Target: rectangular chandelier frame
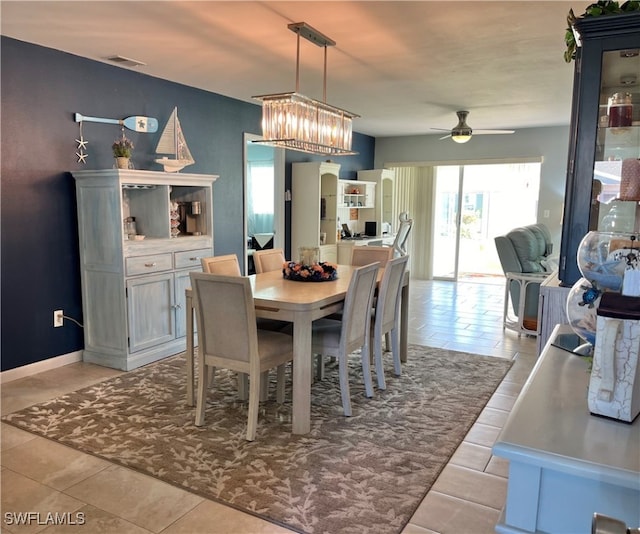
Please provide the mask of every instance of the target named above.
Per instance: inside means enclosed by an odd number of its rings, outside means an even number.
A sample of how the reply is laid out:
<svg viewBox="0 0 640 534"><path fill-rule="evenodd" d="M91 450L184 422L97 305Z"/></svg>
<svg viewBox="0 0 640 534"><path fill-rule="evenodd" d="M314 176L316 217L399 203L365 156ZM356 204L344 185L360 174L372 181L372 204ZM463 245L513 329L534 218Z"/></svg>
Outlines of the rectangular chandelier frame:
<svg viewBox="0 0 640 534"><path fill-rule="evenodd" d="M352 120L360 115L326 104L327 46L334 46L335 42L303 22L288 25L289 29L297 33L296 92L291 92L253 96L262 102L263 111L262 120L263 139L255 142L313 154L326 155L353 155L358 153L351 150L352 140ZM299 76L300 36L319 46L324 47L324 62L323 101L313 99L299 93Z"/></svg>

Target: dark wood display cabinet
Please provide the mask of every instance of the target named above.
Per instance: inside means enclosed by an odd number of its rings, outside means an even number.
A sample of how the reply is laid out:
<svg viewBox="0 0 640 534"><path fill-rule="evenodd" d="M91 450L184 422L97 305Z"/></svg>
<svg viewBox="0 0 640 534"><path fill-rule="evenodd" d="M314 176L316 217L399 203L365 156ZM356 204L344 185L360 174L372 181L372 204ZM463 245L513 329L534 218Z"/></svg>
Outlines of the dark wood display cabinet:
<svg viewBox="0 0 640 534"><path fill-rule="evenodd" d="M637 233L640 216L638 205L640 198L640 82L640 12L580 19L573 25L580 39L575 62L574 87L559 273L561 286L571 287L581 276L577 263L577 253L580 242L590 230Z"/></svg>

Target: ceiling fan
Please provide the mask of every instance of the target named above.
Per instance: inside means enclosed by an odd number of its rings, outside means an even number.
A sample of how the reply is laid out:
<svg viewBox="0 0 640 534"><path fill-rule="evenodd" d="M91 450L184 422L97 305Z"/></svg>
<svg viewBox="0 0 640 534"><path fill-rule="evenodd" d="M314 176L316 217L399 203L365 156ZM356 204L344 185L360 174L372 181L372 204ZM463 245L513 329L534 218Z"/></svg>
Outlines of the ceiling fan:
<svg viewBox="0 0 640 534"><path fill-rule="evenodd" d="M487 130L489 129L481 130L472 130L472 128L467 125L466 121L469 111L456 111L459 120L458 124L452 129L451 129L449 134L440 138L441 139L445 139L451 137L456 143L465 143L470 140L473 134L513 134L515 130ZM430 129L445 131L449 131L449 130L438 128L432 128Z"/></svg>

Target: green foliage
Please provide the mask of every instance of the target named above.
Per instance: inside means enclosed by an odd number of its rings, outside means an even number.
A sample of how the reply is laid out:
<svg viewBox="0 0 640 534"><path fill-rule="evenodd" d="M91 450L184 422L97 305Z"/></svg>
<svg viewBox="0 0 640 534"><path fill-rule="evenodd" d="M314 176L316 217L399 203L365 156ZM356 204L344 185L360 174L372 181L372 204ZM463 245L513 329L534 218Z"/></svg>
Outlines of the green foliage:
<svg viewBox="0 0 640 534"><path fill-rule="evenodd" d="M640 0L627 0L621 5L616 0L600 0L597 2L589 5L584 12L579 18L585 18L619 14L640 11ZM574 14L571 8L567 17L568 28L565 33L565 43L567 48L564 53L564 60L568 63L575 59L577 47L577 44L573 30L573 25L578 18Z"/></svg>
<svg viewBox="0 0 640 534"><path fill-rule="evenodd" d="M114 157L131 157L131 153L134 145L130 140L123 135L121 138L115 140L112 146L113 153Z"/></svg>
<svg viewBox="0 0 640 534"><path fill-rule="evenodd" d="M475 224L479 217L476 213L471 214L463 214L462 217L460 234L461 238L472 239L472 230Z"/></svg>

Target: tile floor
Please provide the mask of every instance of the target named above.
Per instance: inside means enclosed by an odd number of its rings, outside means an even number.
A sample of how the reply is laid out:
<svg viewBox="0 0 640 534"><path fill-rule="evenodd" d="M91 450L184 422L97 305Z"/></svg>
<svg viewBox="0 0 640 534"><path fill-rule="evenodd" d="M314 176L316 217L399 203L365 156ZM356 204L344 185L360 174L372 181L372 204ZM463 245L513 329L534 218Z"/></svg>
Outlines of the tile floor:
<svg viewBox="0 0 640 534"><path fill-rule="evenodd" d="M85 533L240 534L276 534L290 531L145 476L3 424L1 428L1 483L2 533ZM491 456L491 448L519 392L535 362L536 339L502 331L503 284L499 283L411 281L409 342L513 359L514 365L404 530L404 534L477 534L492 533L505 499L507 482L507 461ZM77 363L4 384L2 388L2 414L75 390L120 372L89 364ZM67 511L72 519L84 518L86 524L59 526L9 524L5 512L40 512L41 523L50 511Z"/></svg>

